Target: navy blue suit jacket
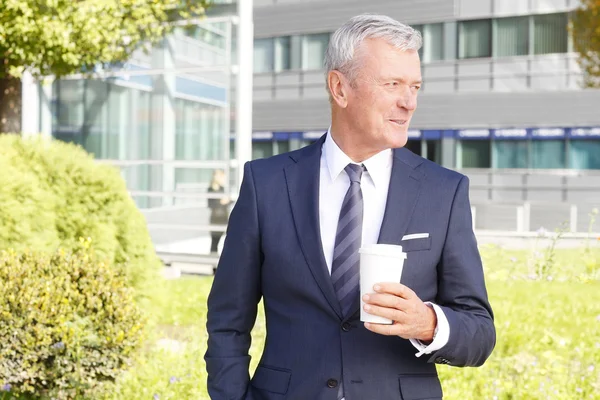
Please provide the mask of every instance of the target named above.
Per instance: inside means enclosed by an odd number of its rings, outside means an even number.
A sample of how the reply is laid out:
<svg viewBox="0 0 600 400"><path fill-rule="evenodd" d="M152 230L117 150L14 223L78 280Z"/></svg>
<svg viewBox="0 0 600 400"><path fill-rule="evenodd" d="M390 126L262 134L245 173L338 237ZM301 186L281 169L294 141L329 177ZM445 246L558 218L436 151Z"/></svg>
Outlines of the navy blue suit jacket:
<svg viewBox="0 0 600 400"><path fill-rule="evenodd" d="M448 344L434 353L417 358L415 348L406 339L379 335L366 330L359 320L359 303L357 298L354 315L344 320L333 288L321 245L318 211L320 158L324 137L311 145L293 152L246 164L239 198L231 214L225 243L208 302L208 347L205 357L208 374L208 390L212 399L291 400L336 400L339 381L343 380L346 400L439 399L443 396L434 363L462 366L478 366L484 363L496 343L492 311L488 302L481 262L472 228L467 177L443 168L404 149L393 149L393 165L386 208L378 243L401 244L408 255L401 280L423 300L437 303L443 310L451 327ZM267 335L264 351L255 375L250 380L248 351L260 299L264 300ZM430 233L429 238L401 241L403 235L413 233Z"/></svg>

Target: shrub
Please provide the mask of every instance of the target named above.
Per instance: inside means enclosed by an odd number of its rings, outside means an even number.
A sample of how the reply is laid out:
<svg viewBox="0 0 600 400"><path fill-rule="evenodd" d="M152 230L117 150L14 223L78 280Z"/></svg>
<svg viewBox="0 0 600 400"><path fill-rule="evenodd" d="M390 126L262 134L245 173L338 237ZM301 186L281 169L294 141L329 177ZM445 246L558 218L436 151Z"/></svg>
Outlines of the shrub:
<svg viewBox="0 0 600 400"><path fill-rule="evenodd" d="M80 237L91 238L98 253L115 265L127 265L126 276L129 284L137 288L152 282L157 274L160 264L153 247L144 218L127 192L124 181L116 168L98 163L79 146L58 141L48 141L41 139L24 139L17 135L0 135L0 219L0 250L11 248L21 252L32 248L44 251L55 251L59 246L69 250L76 248Z"/></svg>
<svg viewBox="0 0 600 400"><path fill-rule="evenodd" d="M114 267L98 258L86 245L73 252L59 250L53 253L2 251L0 261L0 387L9 388L12 394L55 399L95 398L108 389L121 372L129 366L143 336L143 319L121 269Z"/></svg>

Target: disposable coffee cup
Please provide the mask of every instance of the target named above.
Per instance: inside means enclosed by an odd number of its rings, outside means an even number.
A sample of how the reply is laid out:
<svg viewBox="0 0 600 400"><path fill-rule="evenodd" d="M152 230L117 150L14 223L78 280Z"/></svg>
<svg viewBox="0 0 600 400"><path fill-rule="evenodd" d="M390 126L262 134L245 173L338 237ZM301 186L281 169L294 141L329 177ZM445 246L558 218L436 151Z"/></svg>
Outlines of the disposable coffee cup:
<svg viewBox="0 0 600 400"><path fill-rule="evenodd" d="M401 280L404 262L407 256L402 250L402 246L385 244L373 244L359 248L360 260L360 298L361 307L360 320L364 322L383 324L392 324L392 320L367 313L364 309L363 295L374 293L374 284L392 282L399 283Z"/></svg>

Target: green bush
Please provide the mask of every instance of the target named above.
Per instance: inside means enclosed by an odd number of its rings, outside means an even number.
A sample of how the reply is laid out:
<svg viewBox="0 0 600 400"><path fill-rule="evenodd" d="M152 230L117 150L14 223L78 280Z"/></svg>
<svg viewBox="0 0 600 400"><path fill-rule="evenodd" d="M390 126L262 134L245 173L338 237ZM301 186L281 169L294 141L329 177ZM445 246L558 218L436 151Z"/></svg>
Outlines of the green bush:
<svg viewBox="0 0 600 400"><path fill-rule="evenodd" d="M92 238L95 250L103 257L107 258L115 265L127 265L126 276L129 284L139 289L144 285L150 284L156 276L160 263L155 253L144 218L127 192L124 181L116 168L98 163L79 146L58 141L49 141L41 139L24 139L17 135L0 135L0 231L0 249L55 251L59 246L68 249L76 248L79 238Z"/></svg>
<svg viewBox="0 0 600 400"><path fill-rule="evenodd" d="M81 248L73 252L59 250L53 253L1 251L0 259L0 388L7 389L15 396L58 399L97 398L109 390L116 379L131 363L136 350L142 342L144 322L140 311L134 300L132 289L128 287L121 269L99 259L94 252L87 249L89 242L85 242Z"/></svg>

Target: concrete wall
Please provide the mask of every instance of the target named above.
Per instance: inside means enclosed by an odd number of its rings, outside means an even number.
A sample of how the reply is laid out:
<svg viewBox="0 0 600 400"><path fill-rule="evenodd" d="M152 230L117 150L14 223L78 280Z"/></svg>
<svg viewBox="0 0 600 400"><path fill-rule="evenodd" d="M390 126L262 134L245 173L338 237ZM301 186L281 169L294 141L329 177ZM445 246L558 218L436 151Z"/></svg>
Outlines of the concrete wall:
<svg viewBox="0 0 600 400"><path fill-rule="evenodd" d="M423 93L419 100L419 105L412 122L412 127L419 129L449 129L491 127L567 126L596 126L600 124L600 90L580 91L531 92L511 93L468 93L434 94ZM267 101L254 101L254 131L265 131L326 130L329 125L329 106L326 96L318 99L306 99Z"/></svg>
<svg viewBox="0 0 600 400"><path fill-rule="evenodd" d="M363 13L382 13L409 23L437 22L454 18L455 14L455 6L453 1L445 0L377 0L367 2L363 0L342 0L296 1L274 2L269 6L264 6L265 1L255 0L254 20L255 30L255 36L258 38L303 33L329 32L335 30L344 22L352 16Z"/></svg>

